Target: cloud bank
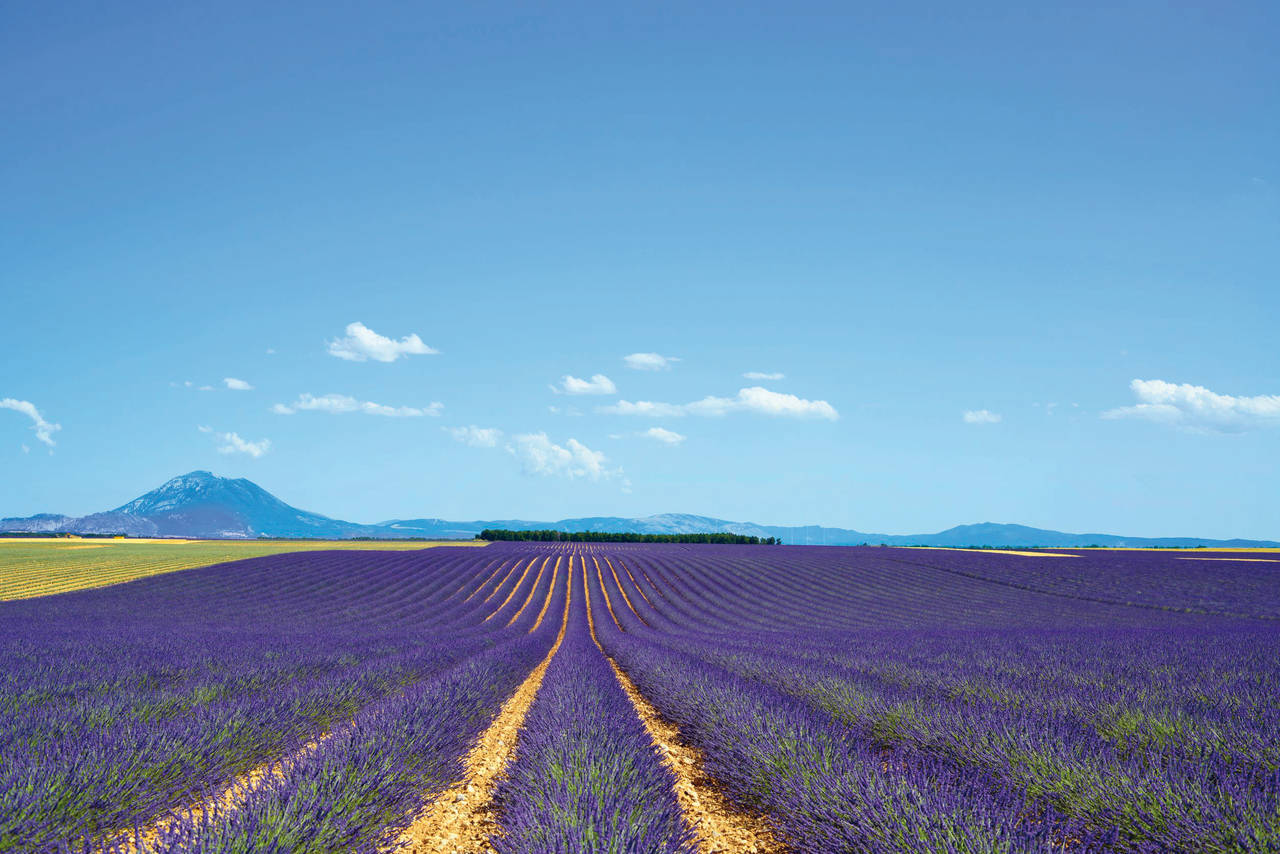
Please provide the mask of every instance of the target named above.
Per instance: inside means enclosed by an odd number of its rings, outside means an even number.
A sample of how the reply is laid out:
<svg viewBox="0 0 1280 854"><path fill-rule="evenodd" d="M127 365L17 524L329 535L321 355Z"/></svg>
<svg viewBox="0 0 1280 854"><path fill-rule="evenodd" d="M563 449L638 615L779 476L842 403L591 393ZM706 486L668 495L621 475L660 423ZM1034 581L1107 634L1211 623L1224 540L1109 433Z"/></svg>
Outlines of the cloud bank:
<svg viewBox="0 0 1280 854"><path fill-rule="evenodd" d="M747 412L781 417L825 419L835 421L839 416L837 410L825 400L807 400L791 394L774 392L761 387L741 388L736 397L730 398L711 396L686 404L676 404L646 401L620 401L616 404L600 408L603 413L657 417L679 417L687 415L720 416L738 412Z"/></svg>
<svg viewBox="0 0 1280 854"><path fill-rule="evenodd" d="M417 334L410 334L397 341L379 334L357 321L346 325L346 336L328 342L328 353L344 360L361 362L372 360L383 362L393 362L405 355L424 355L437 354L439 351L425 344Z"/></svg>
<svg viewBox="0 0 1280 854"><path fill-rule="evenodd" d="M564 375L558 386L552 386L552 390L558 393L573 395L600 395L617 394L616 385L606 376L602 374L595 374L588 380L581 379L570 375Z"/></svg>
<svg viewBox="0 0 1280 854"><path fill-rule="evenodd" d="M59 424L49 422L45 420L35 405L28 401L9 398L2 398L0 402L0 409L10 409L28 416L33 422L32 428L38 440L51 448L55 447L55 442L52 437L53 433L62 429Z"/></svg>
<svg viewBox="0 0 1280 854"><path fill-rule="evenodd" d="M1217 432L1240 432L1254 427L1280 425L1280 395L1236 396L1216 393L1202 386L1170 383L1166 381L1134 379L1129 385L1138 401L1135 405L1111 409L1101 414L1104 419L1138 418L1200 431Z"/></svg>
<svg viewBox="0 0 1280 854"><path fill-rule="evenodd" d="M680 358L665 356L651 352L635 353L625 356L623 360L628 367L635 370L655 371L664 370L669 370Z"/></svg>
<svg viewBox="0 0 1280 854"><path fill-rule="evenodd" d="M390 417L406 417L439 416L444 408L442 403L434 401L424 408L406 406L394 407L369 401L361 401L349 396L338 394L329 394L318 397L305 392L293 403L288 405L279 403L273 405L271 411L277 414L290 415L300 411L315 411L333 414L359 413Z"/></svg>

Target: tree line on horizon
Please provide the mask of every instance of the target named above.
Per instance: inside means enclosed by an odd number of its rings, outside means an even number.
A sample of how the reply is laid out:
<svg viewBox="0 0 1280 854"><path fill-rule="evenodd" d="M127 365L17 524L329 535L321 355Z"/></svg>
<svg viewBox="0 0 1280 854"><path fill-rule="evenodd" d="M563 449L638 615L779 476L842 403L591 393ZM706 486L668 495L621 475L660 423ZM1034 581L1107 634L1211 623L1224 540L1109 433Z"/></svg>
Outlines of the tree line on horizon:
<svg viewBox="0 0 1280 854"><path fill-rule="evenodd" d="M485 529L474 536L476 540L497 541L530 541L656 543L760 545L780 545L780 539L776 537L759 537L729 533L647 534L624 532L571 532L555 530L529 530Z"/></svg>

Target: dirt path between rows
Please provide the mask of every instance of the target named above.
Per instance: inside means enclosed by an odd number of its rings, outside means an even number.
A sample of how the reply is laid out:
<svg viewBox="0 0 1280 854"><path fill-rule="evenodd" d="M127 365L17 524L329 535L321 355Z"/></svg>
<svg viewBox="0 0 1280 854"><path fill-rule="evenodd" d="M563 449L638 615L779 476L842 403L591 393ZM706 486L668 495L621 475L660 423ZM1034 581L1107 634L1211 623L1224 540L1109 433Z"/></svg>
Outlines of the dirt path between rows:
<svg viewBox="0 0 1280 854"><path fill-rule="evenodd" d="M172 811L163 818L137 831L121 832L108 837L104 844L105 848L118 854L142 854L153 849L160 838L190 817L198 825L205 816L224 815L241 809L251 792L265 782L281 781L294 766L308 758L318 749L344 728L322 733L294 752L262 764L226 784L214 796ZM534 628L540 625L554 590L554 577L552 588L548 593L546 602ZM521 565L518 560L507 574L512 574ZM563 626L556 642L557 649L564 634ZM501 571L503 564L493 574ZM545 669L546 660L541 666Z"/></svg>
<svg viewBox="0 0 1280 854"><path fill-rule="evenodd" d="M663 761L673 772L677 779L675 790L678 802L686 818L698 833L697 845L701 854L779 854L787 849L775 839L764 819L738 810L719 791L716 782L705 773L701 751L683 742L678 727L664 719L640 693L634 684L613 659L608 658L610 665L654 743L662 753Z"/></svg>
<svg viewBox="0 0 1280 854"><path fill-rule="evenodd" d="M763 819L738 810L720 792L717 783L705 772L702 751L682 741L677 725L664 719L599 643L590 609L590 591L586 581L584 565L584 585L587 591L588 621L592 639L609 664L666 765L676 777L675 794L686 822L697 834L696 843L700 854L781 854L787 850L776 839ZM613 616L612 605L601 576L601 588L608 611Z"/></svg>
<svg viewBox="0 0 1280 854"><path fill-rule="evenodd" d="M109 838L103 845L107 850L121 854L142 854L153 849L160 838L190 817L197 826L205 816L215 816L236 811L242 807L252 791L264 782L282 780L293 767L310 756L336 734L328 731L287 756L262 764L232 781L211 798L193 804L183 809L173 811L164 818L136 832L130 831Z"/></svg>
<svg viewBox="0 0 1280 854"><path fill-rule="evenodd" d="M493 790L514 758L518 735L537 694L548 666L561 645L566 633L572 589L570 584L560 629L551 650L501 708L496 718L464 759L465 774L461 781L437 795L394 842L384 850L407 854L472 854L476 852L492 852L488 838L499 830L492 802ZM555 591L553 586L548 593L548 601Z"/></svg>

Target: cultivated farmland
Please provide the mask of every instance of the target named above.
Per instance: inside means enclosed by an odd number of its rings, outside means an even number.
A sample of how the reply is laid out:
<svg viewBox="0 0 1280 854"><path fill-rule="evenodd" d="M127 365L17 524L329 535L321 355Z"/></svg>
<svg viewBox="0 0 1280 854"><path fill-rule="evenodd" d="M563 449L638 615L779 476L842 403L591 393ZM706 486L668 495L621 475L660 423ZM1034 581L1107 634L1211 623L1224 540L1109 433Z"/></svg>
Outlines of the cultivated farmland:
<svg viewBox="0 0 1280 854"><path fill-rule="evenodd" d="M482 549L295 553L257 557L71 593L0 603L0 851L231 851L764 852L1280 851L1280 553L1060 551L1065 557L936 550L762 546L498 543Z"/></svg>

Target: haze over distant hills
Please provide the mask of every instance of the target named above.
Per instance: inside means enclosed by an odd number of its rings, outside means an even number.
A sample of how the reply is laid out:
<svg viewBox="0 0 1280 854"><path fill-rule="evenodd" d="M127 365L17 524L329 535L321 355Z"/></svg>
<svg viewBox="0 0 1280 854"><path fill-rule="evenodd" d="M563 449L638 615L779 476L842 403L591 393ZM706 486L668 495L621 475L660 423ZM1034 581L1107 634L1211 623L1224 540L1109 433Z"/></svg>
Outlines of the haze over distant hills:
<svg viewBox="0 0 1280 854"><path fill-rule="evenodd" d="M640 518L588 517L551 522L519 520L451 521L433 518L392 520L368 525L343 521L292 507L249 480L218 477L207 471L191 471L113 510L77 517L44 513L29 517L0 519L0 531L118 534L152 537L218 538L292 537L346 539L351 537L469 539L485 528L519 530L542 529L658 534L727 532L764 537L777 537L787 544L855 545L864 543L893 545L1051 547L1120 546L1213 547L1280 546L1280 541L1220 540L1192 537L1143 538L1100 534L1073 534L1012 524L988 523L961 525L933 534L889 535L818 526L781 526L732 521L690 514L662 514Z"/></svg>

